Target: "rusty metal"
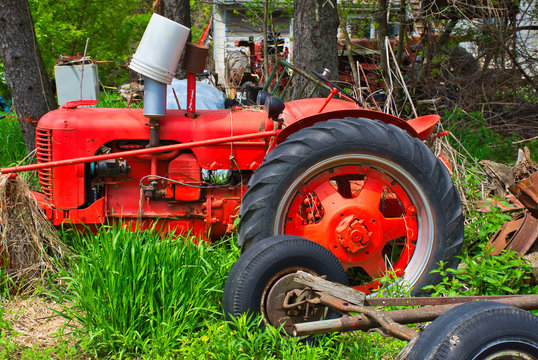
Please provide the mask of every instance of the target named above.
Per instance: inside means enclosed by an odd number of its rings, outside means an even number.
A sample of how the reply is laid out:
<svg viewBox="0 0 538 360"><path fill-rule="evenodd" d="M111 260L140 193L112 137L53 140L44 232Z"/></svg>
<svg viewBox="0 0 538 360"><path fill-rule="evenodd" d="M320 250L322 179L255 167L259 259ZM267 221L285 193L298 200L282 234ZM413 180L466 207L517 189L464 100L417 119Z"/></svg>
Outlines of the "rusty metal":
<svg viewBox="0 0 538 360"><path fill-rule="evenodd" d="M461 303L456 303L411 309L389 311L383 312L383 320L389 319L389 328L380 323L378 318L363 311L367 307L352 305L346 302L324 294L322 294L319 299L321 303L343 312L360 312L360 315L350 316L344 316L338 319L295 324L291 327L293 336L301 336L338 331L343 332L360 330L365 331L382 326L386 330L393 335L394 328L390 324L395 323L403 327L404 324L410 324L429 321L433 320L445 312L459 305ZM495 297L480 297L482 300L493 301L517 307L526 310L538 310L538 295L519 295L517 296ZM467 297L467 300L474 301L471 297Z"/></svg>
<svg viewBox="0 0 538 360"><path fill-rule="evenodd" d="M535 172L528 178L516 184L509 187L509 189L528 210L533 214L535 218L538 218L538 172Z"/></svg>
<svg viewBox="0 0 538 360"><path fill-rule="evenodd" d="M196 74L200 74L204 72L207 57L209 52L209 48L202 44L198 44L190 42L185 45L185 55L183 61L182 67L188 72Z"/></svg>
<svg viewBox="0 0 538 360"><path fill-rule="evenodd" d="M300 285L294 281L295 273L298 269L286 269L284 274L280 273L274 276L268 283L263 293L261 308L264 312L264 318L269 323L277 327L281 326L286 333L291 334L292 324L308 321L316 321L322 319L325 315L327 311L327 306L310 301L312 297L312 290L308 288L299 289Z"/></svg>
<svg viewBox="0 0 538 360"><path fill-rule="evenodd" d="M358 316L369 319L377 325L373 327L383 327L389 334L398 339L409 341L413 338L418 335L415 331L396 322L384 312L373 307L364 306L351 304L346 301L337 298L327 294L322 293L318 299L320 303L345 313L354 312L362 313ZM292 328L292 333L297 336L302 334L298 334L297 325ZM352 323L343 325L345 329L353 326L353 320ZM343 317L345 318L344 322L346 322L349 318Z"/></svg>
<svg viewBox="0 0 538 360"><path fill-rule="evenodd" d="M443 297L413 297L391 298L366 298L364 304L367 306L428 306L435 305L456 304L460 304L473 301L493 301L498 299L515 298L520 297L520 295L496 295L492 296L465 296Z"/></svg>
<svg viewBox="0 0 538 360"><path fill-rule="evenodd" d="M504 224L493 236L487 244L495 249L489 254L496 255L500 254L502 250L507 249L518 252L519 254L524 255L532 246L538 237L538 219L526 210L524 213L518 215L512 220Z"/></svg>

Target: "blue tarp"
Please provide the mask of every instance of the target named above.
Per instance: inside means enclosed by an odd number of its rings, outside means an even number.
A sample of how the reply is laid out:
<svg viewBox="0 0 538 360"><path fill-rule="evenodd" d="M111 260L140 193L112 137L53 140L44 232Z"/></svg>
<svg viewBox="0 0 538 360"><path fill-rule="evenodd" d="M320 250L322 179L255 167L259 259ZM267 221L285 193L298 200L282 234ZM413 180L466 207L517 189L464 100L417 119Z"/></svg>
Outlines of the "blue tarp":
<svg viewBox="0 0 538 360"><path fill-rule="evenodd" d="M7 112L8 112L11 106L11 101L6 101L4 98L0 97L0 111Z"/></svg>

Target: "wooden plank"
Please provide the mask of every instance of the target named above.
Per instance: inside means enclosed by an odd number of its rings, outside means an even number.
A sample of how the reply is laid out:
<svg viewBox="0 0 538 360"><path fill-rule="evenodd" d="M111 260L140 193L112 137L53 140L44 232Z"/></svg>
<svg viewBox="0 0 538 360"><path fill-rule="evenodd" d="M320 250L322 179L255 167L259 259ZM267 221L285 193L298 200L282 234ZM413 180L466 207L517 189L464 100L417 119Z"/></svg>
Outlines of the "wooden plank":
<svg viewBox="0 0 538 360"><path fill-rule="evenodd" d="M298 271L294 279L295 282L309 287L316 291L323 292L339 299L341 299L355 305L364 305L366 294L347 286L325 280L319 277L317 277L303 271Z"/></svg>

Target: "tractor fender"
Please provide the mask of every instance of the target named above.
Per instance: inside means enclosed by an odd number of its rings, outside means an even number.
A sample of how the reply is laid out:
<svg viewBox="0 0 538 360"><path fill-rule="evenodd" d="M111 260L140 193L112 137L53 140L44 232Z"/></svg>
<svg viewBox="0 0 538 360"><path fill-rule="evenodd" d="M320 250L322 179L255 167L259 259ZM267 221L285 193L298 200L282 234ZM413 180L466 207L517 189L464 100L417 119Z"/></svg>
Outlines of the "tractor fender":
<svg viewBox="0 0 538 360"><path fill-rule="evenodd" d="M278 135L274 144L275 146L285 141L288 136L303 128L309 127L321 121L325 121L331 119L342 119L347 117L362 118L366 118L374 120L379 120L385 123L397 126L406 131L411 135L421 140L425 140L433 133L435 126L440 121L440 116L436 115L428 115L412 119L407 121L389 114L377 111L358 108L350 109L330 111L319 113L296 120L293 118L284 119L287 125Z"/></svg>

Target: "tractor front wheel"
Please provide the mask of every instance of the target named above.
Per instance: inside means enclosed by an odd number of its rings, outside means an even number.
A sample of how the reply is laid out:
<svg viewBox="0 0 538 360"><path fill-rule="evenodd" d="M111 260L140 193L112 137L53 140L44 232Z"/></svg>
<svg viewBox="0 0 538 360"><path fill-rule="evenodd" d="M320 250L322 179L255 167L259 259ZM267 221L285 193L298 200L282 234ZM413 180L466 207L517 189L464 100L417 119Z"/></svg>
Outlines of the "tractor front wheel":
<svg viewBox="0 0 538 360"><path fill-rule="evenodd" d="M322 305L311 304L306 301L313 294L294 281L295 276L297 271L301 270L317 276L324 276L328 280L348 286L346 275L338 260L325 248L309 240L297 236L281 235L266 239L255 244L242 254L232 268L226 282L223 297L223 307L228 320L245 313L256 316L261 314L265 323L277 327L282 326L286 333L291 334L291 328L293 324L310 321L314 321L337 316L335 312Z"/></svg>
<svg viewBox="0 0 538 360"><path fill-rule="evenodd" d="M446 168L422 142L395 126L362 118L348 118L326 121L298 131L276 147L266 158L251 179L240 210L239 243L243 250L255 243L271 236L283 234L297 235L318 243L333 253L345 269L352 286L367 293L379 287L377 280L388 272L403 279L413 289L413 294L419 294L422 287L438 280L438 274L429 274L444 260L450 266L457 266L455 257L461 248L463 236L463 225L460 199Z"/></svg>

